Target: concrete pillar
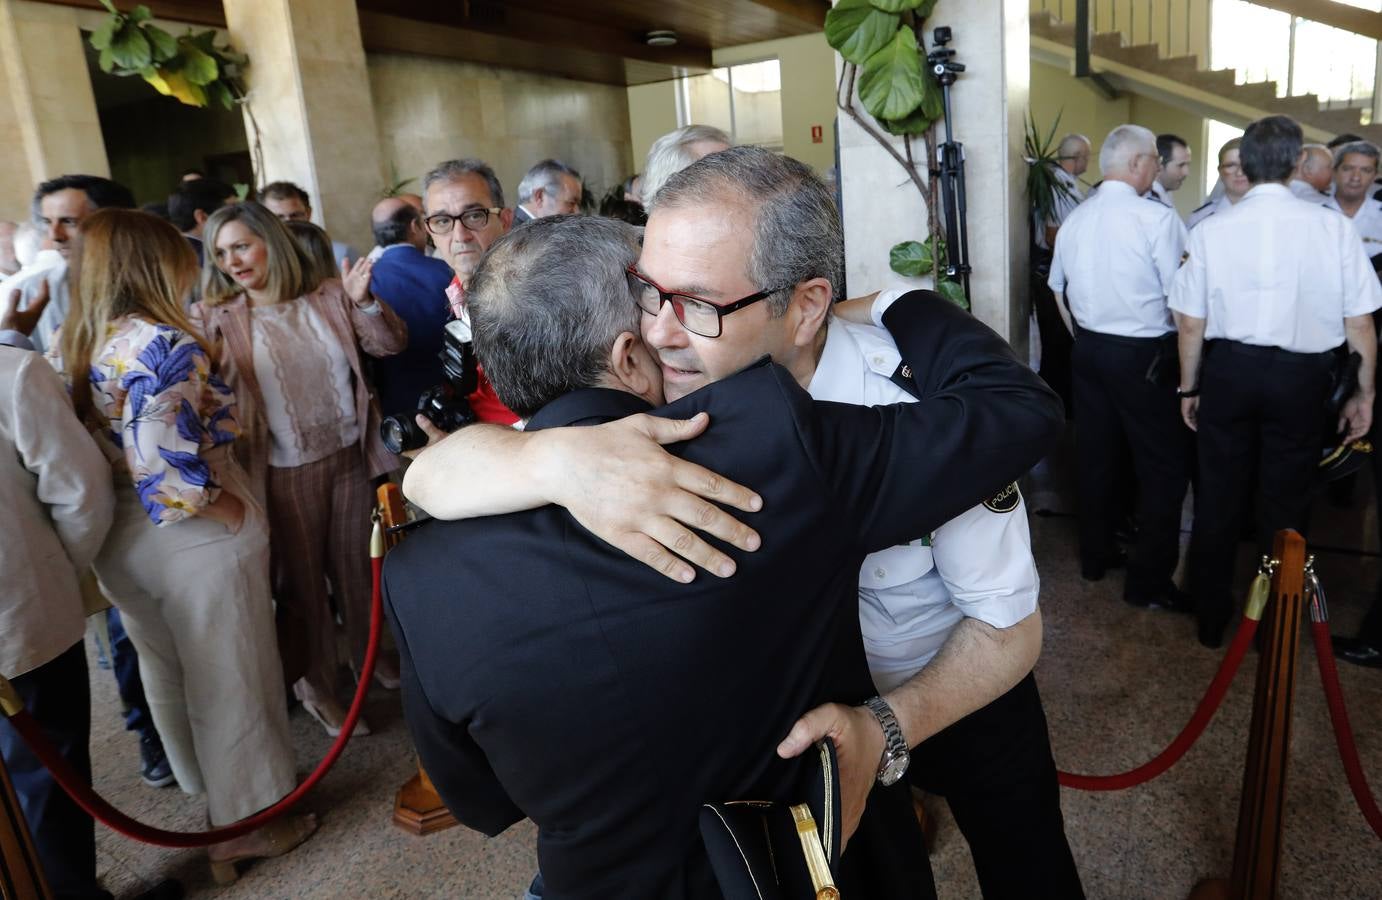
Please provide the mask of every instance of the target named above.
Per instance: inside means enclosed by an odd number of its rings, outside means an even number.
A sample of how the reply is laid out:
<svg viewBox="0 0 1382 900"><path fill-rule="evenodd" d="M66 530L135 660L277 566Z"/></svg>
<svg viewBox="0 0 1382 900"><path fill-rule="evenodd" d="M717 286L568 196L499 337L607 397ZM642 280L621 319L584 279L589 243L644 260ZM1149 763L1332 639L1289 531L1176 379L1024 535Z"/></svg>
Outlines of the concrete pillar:
<svg viewBox="0 0 1382 900"><path fill-rule="evenodd" d="M1028 243L1023 152L1023 121L1028 102L1029 70L1028 4L1023 0L940 0L927 22L927 47L932 29L945 24L953 28L956 60L968 66L953 88L954 138L965 146L971 276L971 306L975 315L1010 341L1020 356L1026 356L1028 325L1026 310ZM890 270L888 252L894 244L908 239L923 240L927 234L926 205L899 165L847 115L839 115L842 202L846 241L847 284L849 293L856 296L890 284L907 283L929 288L931 279L905 279ZM925 178L924 145L914 140L916 161ZM901 150L901 139L891 140Z"/></svg>
<svg viewBox="0 0 1382 900"><path fill-rule="evenodd" d="M335 239L349 242L364 253L372 244L368 216L384 185L385 179L356 7L353 0L223 0L231 43L250 58L247 76L250 104L259 126L263 152L263 171L255 173L261 184L282 179L295 182L310 192L315 220L329 230ZM252 142L254 135L247 118L246 126Z"/></svg>
<svg viewBox="0 0 1382 900"><path fill-rule="evenodd" d="M63 174L109 175L109 168L85 57L78 10L23 0L0 0L0 133L8 138L10 151L0 169L0 219L26 219L35 186L40 181Z"/></svg>

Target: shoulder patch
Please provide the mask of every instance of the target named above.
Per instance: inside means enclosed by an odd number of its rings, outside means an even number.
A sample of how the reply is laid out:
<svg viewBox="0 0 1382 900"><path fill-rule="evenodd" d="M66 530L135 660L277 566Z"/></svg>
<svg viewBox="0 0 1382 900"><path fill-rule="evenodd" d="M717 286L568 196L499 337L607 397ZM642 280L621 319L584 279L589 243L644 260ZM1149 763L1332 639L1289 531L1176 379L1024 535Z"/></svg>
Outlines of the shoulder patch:
<svg viewBox="0 0 1382 900"><path fill-rule="evenodd" d="M1021 496L1017 483L1013 482L993 497L983 502L983 506L995 513L1007 513L1016 509L1020 502Z"/></svg>

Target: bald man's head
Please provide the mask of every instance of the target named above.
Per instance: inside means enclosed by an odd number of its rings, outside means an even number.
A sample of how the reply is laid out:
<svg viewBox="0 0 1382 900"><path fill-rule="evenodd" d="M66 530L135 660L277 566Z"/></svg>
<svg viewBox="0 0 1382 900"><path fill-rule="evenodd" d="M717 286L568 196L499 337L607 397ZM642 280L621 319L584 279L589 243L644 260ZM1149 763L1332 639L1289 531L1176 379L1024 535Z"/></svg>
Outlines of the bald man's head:
<svg viewBox="0 0 1382 900"><path fill-rule="evenodd" d="M1324 144L1306 144L1302 149L1301 159L1294 177L1307 182L1318 191L1326 192L1333 179L1333 155Z"/></svg>
<svg viewBox="0 0 1382 900"><path fill-rule="evenodd" d="M372 230L377 244L382 247L405 243L410 244L425 252L427 240L425 228L420 210L402 197L389 197L378 202L372 211L371 220Z"/></svg>
<svg viewBox="0 0 1382 900"><path fill-rule="evenodd" d="M420 195L413 193L401 193L396 195L397 199L401 200L405 203L415 208L421 213L423 212L423 199Z"/></svg>

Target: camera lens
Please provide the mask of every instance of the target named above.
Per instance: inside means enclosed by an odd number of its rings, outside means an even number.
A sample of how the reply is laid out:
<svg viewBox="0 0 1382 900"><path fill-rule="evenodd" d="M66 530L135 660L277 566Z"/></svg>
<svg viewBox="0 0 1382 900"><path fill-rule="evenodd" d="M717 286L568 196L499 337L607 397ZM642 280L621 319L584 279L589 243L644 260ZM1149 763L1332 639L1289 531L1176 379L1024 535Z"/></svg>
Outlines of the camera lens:
<svg viewBox="0 0 1382 900"><path fill-rule="evenodd" d="M405 415L389 416L383 419L380 429L381 438L385 446L391 453L398 454L423 447L428 443L428 436L415 422L413 412Z"/></svg>

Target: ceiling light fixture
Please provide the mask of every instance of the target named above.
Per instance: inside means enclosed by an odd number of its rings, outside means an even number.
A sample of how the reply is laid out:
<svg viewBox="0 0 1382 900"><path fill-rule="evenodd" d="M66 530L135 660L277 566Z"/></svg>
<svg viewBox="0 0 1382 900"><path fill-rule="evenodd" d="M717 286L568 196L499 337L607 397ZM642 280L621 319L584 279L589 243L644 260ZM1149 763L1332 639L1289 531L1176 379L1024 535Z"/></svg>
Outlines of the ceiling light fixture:
<svg viewBox="0 0 1382 900"><path fill-rule="evenodd" d="M676 45L678 41L678 36L676 32L672 30L650 30L645 36L645 41L647 45L655 47L668 47Z"/></svg>

